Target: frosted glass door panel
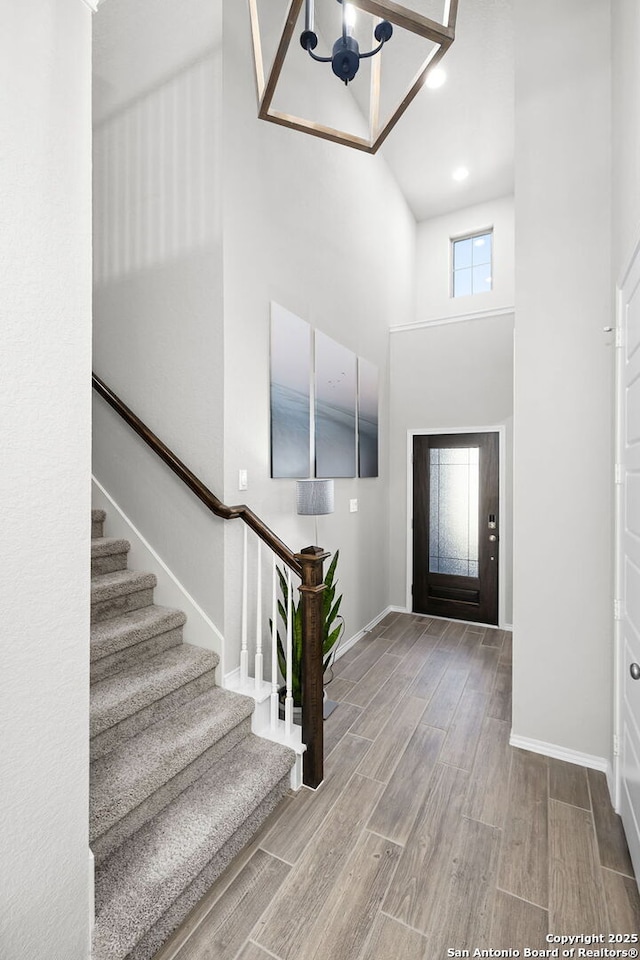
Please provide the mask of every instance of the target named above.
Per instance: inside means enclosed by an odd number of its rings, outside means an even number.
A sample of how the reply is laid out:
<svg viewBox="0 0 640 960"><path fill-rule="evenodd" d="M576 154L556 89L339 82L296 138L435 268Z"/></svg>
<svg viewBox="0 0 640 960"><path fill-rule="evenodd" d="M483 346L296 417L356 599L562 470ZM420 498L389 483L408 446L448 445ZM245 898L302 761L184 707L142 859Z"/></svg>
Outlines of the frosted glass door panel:
<svg viewBox="0 0 640 960"><path fill-rule="evenodd" d="M429 510L429 572L472 577L478 578L479 463L479 449L475 447L463 448L431 448L430 453L429 478L430 499Z"/></svg>

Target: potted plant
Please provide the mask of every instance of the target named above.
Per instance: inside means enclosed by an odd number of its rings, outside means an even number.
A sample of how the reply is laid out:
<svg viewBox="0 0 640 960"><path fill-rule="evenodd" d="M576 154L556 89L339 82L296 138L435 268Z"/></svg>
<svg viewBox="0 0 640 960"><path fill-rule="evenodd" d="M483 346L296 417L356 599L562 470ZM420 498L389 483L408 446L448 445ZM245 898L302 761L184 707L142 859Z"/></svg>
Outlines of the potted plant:
<svg viewBox="0 0 640 960"><path fill-rule="evenodd" d="M337 651L337 645L344 630L344 620L340 613L342 595L335 596L337 583L335 576L339 555L337 550L327 570L324 580L325 588L323 592L323 636L322 653L324 674ZM295 603L292 595L291 602L292 630L292 651L291 682L294 707L294 718L299 720L302 703L302 600ZM286 681L286 633L288 621L288 582L282 571L277 568L282 598L278 602L278 609L285 631L284 640L277 630L277 651L279 668L282 676ZM281 691L281 700L285 699L284 687ZM270 619L270 624L273 636L273 625Z"/></svg>

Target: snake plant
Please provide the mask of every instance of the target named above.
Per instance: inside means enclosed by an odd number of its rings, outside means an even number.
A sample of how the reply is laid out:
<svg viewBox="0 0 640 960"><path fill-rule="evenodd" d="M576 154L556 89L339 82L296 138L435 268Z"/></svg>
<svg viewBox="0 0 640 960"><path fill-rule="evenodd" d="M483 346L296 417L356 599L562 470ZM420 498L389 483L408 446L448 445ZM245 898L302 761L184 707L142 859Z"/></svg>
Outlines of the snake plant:
<svg viewBox="0 0 640 960"><path fill-rule="evenodd" d="M335 575L339 554L337 550L327 570L324 580L325 588L323 592L323 642L322 646L323 672L327 669L334 653L334 649L340 638L344 629L344 621L339 611L343 595L335 597L337 583ZM302 601L295 602L292 595L291 602L292 630L292 695L295 706L302 706ZM288 620L288 598L289 591L287 579L281 569L277 568L282 598L278 600L278 610L285 632L284 640L277 630L277 650L279 667L282 677L286 679L286 635ZM270 619L271 630L273 635L273 625Z"/></svg>

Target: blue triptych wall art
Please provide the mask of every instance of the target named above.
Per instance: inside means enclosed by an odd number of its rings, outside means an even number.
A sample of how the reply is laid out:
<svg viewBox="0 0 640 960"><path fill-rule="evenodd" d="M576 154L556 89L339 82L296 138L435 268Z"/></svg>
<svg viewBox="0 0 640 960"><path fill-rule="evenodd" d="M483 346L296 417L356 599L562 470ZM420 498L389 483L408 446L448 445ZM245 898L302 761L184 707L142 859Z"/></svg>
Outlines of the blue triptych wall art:
<svg viewBox="0 0 640 960"><path fill-rule="evenodd" d="M378 477L378 368L316 329L314 337L310 325L278 304L271 304L271 475L275 478L305 478Z"/></svg>
<svg viewBox="0 0 640 960"><path fill-rule="evenodd" d="M276 478L306 478L310 476L311 454L311 325L274 303L271 310L271 477Z"/></svg>

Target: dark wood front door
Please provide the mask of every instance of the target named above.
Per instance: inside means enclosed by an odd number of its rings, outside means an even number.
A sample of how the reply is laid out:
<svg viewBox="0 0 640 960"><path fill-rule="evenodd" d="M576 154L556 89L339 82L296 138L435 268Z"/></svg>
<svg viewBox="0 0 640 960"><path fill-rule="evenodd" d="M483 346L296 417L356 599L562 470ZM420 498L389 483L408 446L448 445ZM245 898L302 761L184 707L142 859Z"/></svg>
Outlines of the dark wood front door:
<svg viewBox="0 0 640 960"><path fill-rule="evenodd" d="M413 612L491 624L498 624L499 498L499 433L489 433L415 436L413 450Z"/></svg>

